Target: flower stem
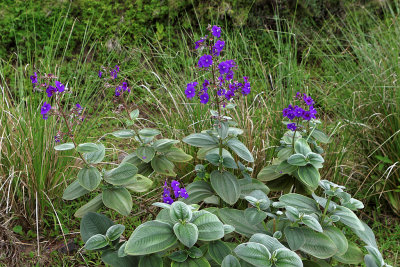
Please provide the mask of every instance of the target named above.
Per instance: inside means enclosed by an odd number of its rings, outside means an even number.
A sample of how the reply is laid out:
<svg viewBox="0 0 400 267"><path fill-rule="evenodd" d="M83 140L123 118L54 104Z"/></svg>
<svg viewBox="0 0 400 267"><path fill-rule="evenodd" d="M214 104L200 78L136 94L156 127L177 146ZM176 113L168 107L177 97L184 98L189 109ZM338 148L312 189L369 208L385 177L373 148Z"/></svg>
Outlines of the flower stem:
<svg viewBox="0 0 400 267"><path fill-rule="evenodd" d="M327 212L329 207L330 202L332 198L332 196L329 196L326 203L323 213L322 217L321 218L321 223L323 223Z"/></svg>

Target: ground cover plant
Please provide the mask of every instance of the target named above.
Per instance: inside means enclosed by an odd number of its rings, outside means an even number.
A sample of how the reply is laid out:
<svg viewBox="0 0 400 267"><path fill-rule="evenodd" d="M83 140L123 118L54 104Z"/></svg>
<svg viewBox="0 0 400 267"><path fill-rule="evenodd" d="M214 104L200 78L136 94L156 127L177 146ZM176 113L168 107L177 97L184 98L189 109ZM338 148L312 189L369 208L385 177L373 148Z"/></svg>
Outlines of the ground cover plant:
<svg viewBox="0 0 400 267"><path fill-rule="evenodd" d="M242 82L236 80L235 73L238 68L234 60L223 58L225 43L221 37L221 28L215 25L208 27L209 33L197 42L195 49L201 51L197 65L203 81L201 89L196 81L188 83L185 94L188 99L198 98L201 104L216 108L210 110L213 128L184 137L183 142L200 148L196 156L206 161L206 165L196 165L195 169L199 178L184 188L178 180L165 181L161 201L153 204L162 209L154 220L145 222L135 229L128 240L119 242L126 226L114 223L103 215L91 212L99 209L98 203L102 203L128 217L132 207L132 199L126 188L144 187L138 180L137 173L159 174L175 177L170 154L188 161L191 157L178 148L171 149L177 141L166 139L153 139L160 131L147 128L140 130L121 130L113 133L115 137L133 138L141 144L136 151L126 157L119 167L104 173L104 180L110 184L102 193L79 209L75 215L83 218L81 222L81 235L87 250L98 250L102 252L102 260L113 266L300 266L308 265L321 266L338 263L358 264L364 261L367 266L390 266L385 263L376 243L374 234L367 224L358 219L353 210L363 209L363 204L344 191L344 187L320 178L319 170L324 162L322 155L323 150L317 142L329 142L329 137L318 129L317 111L314 107L314 100L309 96L298 92L294 99L299 105L290 105L282 111L282 115L289 120L284 123L289 131L284 134L276 162L261 171L258 178L265 181L273 181L282 177L277 190L284 192L275 203L267 195L270 191L268 186L248 174L249 169L239 159L247 164L255 161L252 154L238 138L243 132L226 112L235 108L233 99L251 94L250 77L244 77ZM78 172L78 180L72 183L64 193L64 198L73 199L97 188L103 178L94 166L85 166ZM101 162L104 157L104 148L97 144L77 144L73 142L55 146L56 150L76 149L85 164ZM348 241L343 231L346 226L365 243L368 252L365 256L355 243ZM122 97L130 91L125 82L115 88L115 96ZM129 115L128 120L135 120L140 112L136 110L131 113L126 110ZM42 108L43 118L47 119L49 104L45 103ZM118 67L110 72L112 79L116 79ZM49 85L48 96L52 96L52 89L61 91ZM323 189L323 197L316 194L318 187ZM200 202L207 204L206 208L201 209ZM166 153L156 156L156 152Z"/></svg>
<svg viewBox="0 0 400 267"><path fill-rule="evenodd" d="M183 265L196 262L218 266L223 260L215 254L229 247L229 265L238 260L243 267L250 264L234 250L242 244L261 243L271 255L263 259L280 264L276 249L266 246L264 235L277 239L281 245L295 253L306 265L365 265L363 256L376 254L372 262L382 264L379 254L369 247L379 248L386 263L396 266L398 261L397 193L398 177L397 75L395 42L398 38L397 5L387 2L375 11L370 5L344 10L342 4L332 15L321 12L315 25L309 28L309 17L303 21L301 13L310 8L314 12L322 7L315 3L299 3L294 17L288 19L284 3L278 3L275 16L246 18L239 14L261 14L259 2L240 10L216 4L207 16L203 7L187 10L183 25L169 25L158 18L138 45L124 28L130 18L117 11L110 21L109 10L100 16L85 17L97 8L77 14L75 5L63 10L64 2L47 10L45 2L39 19L32 8L38 5L33 0L24 15L19 17L6 37L9 54L0 60L1 113L0 120L0 208L1 263L7 266L45 264L53 266L93 265L129 261L134 266L162 259L164 265L176 264L187 256ZM159 222L170 224L176 243L165 250L148 255L138 255L131 249L128 256L123 253L129 238L139 227L153 232ZM311 231L317 236L327 235L331 227L341 230L346 240L332 258L318 259L305 242L301 248L293 247L293 232L300 236ZM195 216L202 213L224 227L224 236L219 226L214 240L205 240ZM97 222L104 225L94 231L104 248L89 250L84 245L90 236L79 229L80 222L93 226ZM190 211L191 216L171 220L171 205ZM194 233L197 226L197 240L193 246L174 228ZM354 225L346 224L335 216L349 208ZM300 200L318 207L307 211L295 205ZM344 243L357 257L352 264L346 255ZM212 25L222 25L220 39L213 35ZM246 21L247 27L232 26L232 17L236 21ZM309 215L316 219L323 230L311 224ZM358 229L361 219L367 226L362 234ZM204 147L199 146L203 137L210 142ZM214 21L208 30L200 22L207 22ZM203 55L211 55L214 64L207 68L210 58ZM335 251L333 244L326 242L331 253ZM303 139L310 149L301 150ZM107 35L101 33L111 23ZM253 22L264 20L265 27ZM256 228L249 230L249 219ZM227 137L219 137L228 128ZM257 187L262 193L252 193Z"/></svg>

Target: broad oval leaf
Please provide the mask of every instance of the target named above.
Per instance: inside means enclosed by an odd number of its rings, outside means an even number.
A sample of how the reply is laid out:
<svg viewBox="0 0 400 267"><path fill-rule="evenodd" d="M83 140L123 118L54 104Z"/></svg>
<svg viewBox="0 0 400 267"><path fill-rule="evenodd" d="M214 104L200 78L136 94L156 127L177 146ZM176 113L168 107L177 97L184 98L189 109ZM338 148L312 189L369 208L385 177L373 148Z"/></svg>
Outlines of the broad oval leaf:
<svg viewBox="0 0 400 267"><path fill-rule="evenodd" d="M178 140L168 139L160 139L155 141L154 140L153 147L154 147L156 151L161 152L167 152L171 149L173 145L179 143L179 141Z"/></svg>
<svg viewBox="0 0 400 267"><path fill-rule="evenodd" d="M176 236L181 243L187 247L190 248L197 242L199 233L197 226L195 224L189 223L182 224L178 222L174 225L173 229Z"/></svg>
<svg viewBox="0 0 400 267"><path fill-rule="evenodd" d="M267 267L272 266L272 264L270 260L271 256L270 252L268 250L264 245L257 243L252 242L248 242L248 243L241 244L237 246L234 250L234 251L238 257L251 264L258 267Z"/></svg>
<svg viewBox="0 0 400 267"><path fill-rule="evenodd" d="M231 173L226 171L222 172L218 171L219 170L214 170L210 175L211 186L222 200L231 205L236 203L240 196L240 186L237 178Z"/></svg>
<svg viewBox="0 0 400 267"><path fill-rule="evenodd" d="M256 208L248 208L244 210L244 214L245 218L251 225L255 225L260 223L266 219L267 217L267 213L261 210L259 210Z"/></svg>
<svg viewBox="0 0 400 267"><path fill-rule="evenodd" d="M305 241L304 235L302 230L298 227L293 227L289 226L284 229L284 233L286 238L287 243L288 243L290 248L294 251L298 250L299 249L304 245Z"/></svg>
<svg viewBox="0 0 400 267"><path fill-rule="evenodd" d="M97 144L91 143L82 143L84 144L79 144L76 149L79 152L84 153L97 152L99 150L99 146L98 148Z"/></svg>
<svg viewBox="0 0 400 267"><path fill-rule="evenodd" d="M315 200L305 196L299 194L293 193L288 193L290 194L285 194L280 197L278 200L286 205L291 206L297 208L300 212L307 213L317 213L321 212L316 201Z"/></svg>
<svg viewBox="0 0 400 267"><path fill-rule="evenodd" d="M139 135L145 137L153 137L160 134L161 132L159 130L151 128L144 128L139 131Z"/></svg>
<svg viewBox="0 0 400 267"><path fill-rule="evenodd" d="M332 226L325 226L323 230L324 234L328 236L335 244L338 249L338 251L336 255L342 255L346 253L348 249L348 241L346 237L340 229L336 227Z"/></svg>
<svg viewBox="0 0 400 267"><path fill-rule="evenodd" d="M362 223L354 213L354 212L347 208L342 206L337 206L335 210L333 211L332 215L335 215L340 217L340 221L344 224L350 227L350 228L362 231L365 230L365 229Z"/></svg>
<svg viewBox="0 0 400 267"><path fill-rule="evenodd" d="M174 147L169 150L169 151L165 153L166 158L171 161L174 162L185 162L190 161L193 157L190 155L186 154L183 150L179 148Z"/></svg>
<svg viewBox="0 0 400 267"><path fill-rule="evenodd" d="M319 187L318 186L320 180L320 176L319 172L314 166L310 165L305 165L307 166L303 166L299 167L298 176L299 174L299 179L301 182L312 190L314 190Z"/></svg>
<svg viewBox="0 0 400 267"><path fill-rule="evenodd" d="M190 145L197 147L207 147L214 146L218 144L216 140L211 136L209 134L203 133L194 133L196 134L192 134L184 138L183 139L182 141Z"/></svg>
<svg viewBox="0 0 400 267"><path fill-rule="evenodd" d="M251 193L256 190L259 190L268 195L270 191L268 187L265 184L258 180L251 178L253 179L239 179L238 181L240 186L241 192L241 193L240 197L243 198Z"/></svg>
<svg viewBox="0 0 400 267"><path fill-rule="evenodd" d="M219 240L211 242L210 242L208 246L208 252L212 259L219 264L222 264L222 262L226 256L228 256L232 252L229 246L225 243Z"/></svg>
<svg viewBox="0 0 400 267"><path fill-rule="evenodd" d="M232 255L227 255L229 256L226 256L222 262L221 267L241 267L241 265L238 259Z"/></svg>
<svg viewBox="0 0 400 267"><path fill-rule="evenodd" d="M153 147L145 146L140 146L136 151L136 156L137 154L138 158L142 160L143 162L148 163L154 158L155 154L155 150Z"/></svg>
<svg viewBox="0 0 400 267"><path fill-rule="evenodd" d="M136 109L134 110L131 112L130 113L130 117L132 121L133 119L133 121L137 119L139 115L139 111L140 110Z"/></svg>
<svg viewBox="0 0 400 267"><path fill-rule="evenodd" d="M102 194L99 194L87 203L81 207L75 212L74 216L78 218L82 218L86 213L91 212L95 212L99 210L103 205L102 198Z"/></svg>
<svg viewBox="0 0 400 267"><path fill-rule="evenodd" d="M130 194L126 188L121 188L115 187L113 188L108 188L103 191L102 196L103 202L105 206L116 211L125 216L128 216L131 211L133 205L132 198Z"/></svg>
<svg viewBox="0 0 400 267"><path fill-rule="evenodd" d="M364 254L361 250L361 249L357 247L357 245L351 242L349 242L347 251L344 254L340 255L335 255L333 258L338 261L342 263L349 264L358 264L362 262L363 260Z"/></svg>
<svg viewBox="0 0 400 267"><path fill-rule="evenodd" d="M131 183L125 185L125 188L135 192L143 192L148 191L151 187L153 183L154 182L150 179L140 174L136 174L131 181Z"/></svg>
<svg viewBox="0 0 400 267"><path fill-rule="evenodd" d="M336 254L338 250L336 246L330 238L326 235L322 233L316 232L310 229L306 228L300 228L303 233L305 241L300 250L313 256L320 259L326 259L331 257Z"/></svg>
<svg viewBox="0 0 400 267"><path fill-rule="evenodd" d="M133 130L125 129L123 130L121 130L113 132L112 135L118 138L130 138L135 136L135 132Z"/></svg>
<svg viewBox="0 0 400 267"><path fill-rule="evenodd" d="M311 152L307 154L307 158L308 162L314 166L314 167L318 169L318 168L322 168L322 163L324 163L324 160L322 156L313 152Z"/></svg>
<svg viewBox="0 0 400 267"><path fill-rule="evenodd" d="M226 224L233 226L235 229L234 231L238 233L246 236L249 237L256 233L263 233L266 231L261 227L260 227L253 225L249 225L249 223L245 220L243 219L245 218L243 210L232 209L228 208L223 208L218 210L218 215L221 220Z"/></svg>
<svg viewBox="0 0 400 267"><path fill-rule="evenodd" d="M85 244L85 248L88 250L94 250L98 249L103 248L108 245L108 243L107 239L104 235L100 234L96 234L88 239Z"/></svg>
<svg viewBox="0 0 400 267"><path fill-rule="evenodd" d="M308 144L306 140L302 138L300 138L295 142L295 146L294 146L296 154L297 153L299 153L305 156L310 152L311 152L311 149Z"/></svg>
<svg viewBox="0 0 400 267"><path fill-rule="evenodd" d="M196 216L196 211L193 215L193 218L192 223L196 225L198 229L199 232L198 239L204 241L210 241L217 240L223 237L224 235L224 228L222 223L218 218L217 216L213 214L208 212L204 212L198 216Z"/></svg>
<svg viewBox="0 0 400 267"><path fill-rule="evenodd" d="M113 185L126 185L130 184L134 182L134 177L137 173L138 172L138 168L132 164L127 162L123 163L121 163L118 167L113 169L109 171L106 171L104 175L104 180Z"/></svg>
<svg viewBox="0 0 400 267"><path fill-rule="evenodd" d="M292 154L287 160L287 161L290 165L299 166L306 166L308 163L305 156L302 154Z"/></svg>
<svg viewBox="0 0 400 267"><path fill-rule="evenodd" d="M258 173L257 178L258 179L265 182L274 180L282 176L284 174L282 173L275 172L278 166L276 165L270 165L265 167Z"/></svg>
<svg viewBox="0 0 400 267"><path fill-rule="evenodd" d="M315 138L318 141L322 143L330 143L331 141L330 137L326 135L326 134L319 130L315 129L314 129L311 134L311 136Z"/></svg>
<svg viewBox="0 0 400 267"><path fill-rule="evenodd" d="M90 192L90 191L81 186L78 180L76 180L70 184L64 191L62 198L66 200L72 200L84 195Z"/></svg>
<svg viewBox="0 0 400 267"><path fill-rule="evenodd" d="M65 144L61 144L54 147L55 150L60 151L64 151L74 149L75 147L74 143L63 143Z"/></svg>
<svg viewBox="0 0 400 267"><path fill-rule="evenodd" d="M190 207L184 203L180 201L175 201L177 202L172 203L170 209L169 208L170 213L170 217L174 222L178 222L189 221L192 219L192 212Z"/></svg>
<svg viewBox="0 0 400 267"><path fill-rule="evenodd" d="M176 176L176 174L174 171L174 164L170 161L164 156L160 156L156 155L151 162L151 165L154 170L155 171L160 174L163 174L169 176Z"/></svg>
<svg viewBox="0 0 400 267"><path fill-rule="evenodd" d="M227 146L235 152L239 157L248 162L254 162L254 159L252 155L245 145L237 139L235 138L231 139L229 139L226 144L227 144Z"/></svg>
<svg viewBox="0 0 400 267"><path fill-rule="evenodd" d="M304 215L301 220L302 224L303 223L310 228L318 232L323 232L322 226L320 224L317 219L312 216L308 215Z"/></svg>
<svg viewBox="0 0 400 267"><path fill-rule="evenodd" d="M290 174L297 170L298 168L298 166L294 164L289 164L287 160L284 160L286 161L282 161L278 166L277 165L276 172L283 174ZM299 155L298 153L297 155Z"/></svg>
<svg viewBox="0 0 400 267"><path fill-rule="evenodd" d="M190 258L188 259L184 262L172 262L171 267L211 267L210 263L208 262L206 258L202 257L200 258L192 259Z"/></svg>
<svg viewBox="0 0 400 267"><path fill-rule="evenodd" d="M81 169L78 174L78 180L80 185L86 189L90 191L92 191L97 188L101 181L101 176L100 172L96 168L92 166L88 166Z"/></svg>
<svg viewBox="0 0 400 267"><path fill-rule="evenodd" d="M138 266L139 262L139 257L133 256L121 256L118 254L119 250L115 250L109 249L111 250L106 250L102 253L101 258L104 263L108 264L113 267L127 267Z"/></svg>
<svg viewBox="0 0 400 267"><path fill-rule="evenodd" d="M137 227L132 234L127 242L125 249L125 253L129 255L146 255L162 251L171 247L176 244L177 238L174 233L171 225L167 223L155 220L157 221L149 221Z"/></svg>
<svg viewBox="0 0 400 267"><path fill-rule="evenodd" d="M83 217L80 224L80 231L82 239L85 243L91 236L98 234L100 234L105 235L108 229L114 224L109 218L104 215L97 213L91 212L87 212Z"/></svg>
<svg viewBox="0 0 400 267"><path fill-rule="evenodd" d="M95 164L99 163L104 159L105 155L105 146L102 144L97 144L98 150L94 152L84 153L83 155L85 159L88 163Z"/></svg>
<svg viewBox="0 0 400 267"><path fill-rule="evenodd" d="M293 151L292 147L286 147L280 150L279 151L277 155L280 160L284 161L288 159L293 153Z"/></svg>
<svg viewBox="0 0 400 267"><path fill-rule="evenodd" d="M268 250L273 252L277 250L277 249L286 248L275 238L265 234L257 233L252 236L249 241L252 242L258 243L264 245Z"/></svg>
<svg viewBox="0 0 400 267"><path fill-rule="evenodd" d="M303 264L301 258L294 252L286 248L280 248L273 252L273 254L276 259L275 263L274 261L274 266L279 267L303 267Z"/></svg>
<svg viewBox="0 0 400 267"><path fill-rule="evenodd" d="M192 183L191 183L186 187L189 197L183 201L186 203L189 204L195 204L205 199L214 195L214 193L210 185L206 182L201 180L202 181L196 181Z"/></svg>
<svg viewBox="0 0 400 267"><path fill-rule="evenodd" d="M372 230L367 224L362 221L361 222L364 227L364 231L360 230L352 228L351 228L354 233L362 240L368 245L373 247L377 248L377 244L376 241L375 236Z"/></svg>
<svg viewBox="0 0 400 267"><path fill-rule="evenodd" d="M179 250L181 251L176 251L172 253L172 254L168 256L168 258L176 262L185 262L187 259L189 255L189 253L185 250ZM194 248L196 247L191 247Z"/></svg>
<svg viewBox="0 0 400 267"><path fill-rule="evenodd" d="M113 241L117 239L121 236L125 229L125 226L120 224L117 224L112 226L107 230L106 235L106 236L109 240Z"/></svg>

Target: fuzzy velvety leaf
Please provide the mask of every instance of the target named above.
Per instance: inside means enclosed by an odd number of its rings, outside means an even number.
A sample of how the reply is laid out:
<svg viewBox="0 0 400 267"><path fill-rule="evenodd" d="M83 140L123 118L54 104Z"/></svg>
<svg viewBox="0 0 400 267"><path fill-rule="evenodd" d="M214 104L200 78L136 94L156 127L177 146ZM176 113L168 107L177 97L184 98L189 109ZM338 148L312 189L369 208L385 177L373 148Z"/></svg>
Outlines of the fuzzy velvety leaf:
<svg viewBox="0 0 400 267"><path fill-rule="evenodd" d="M113 241L117 239L121 236L125 229L125 226L120 224L117 224L112 226L107 230L106 235L109 239L109 240Z"/></svg>
<svg viewBox="0 0 400 267"><path fill-rule="evenodd" d="M118 167L113 169L109 171L106 171L104 175L104 180L113 185L125 185L130 184L134 181L134 177L138 172L138 168L132 164L127 162L123 163L121 163Z"/></svg>
<svg viewBox="0 0 400 267"><path fill-rule="evenodd" d="M270 260L271 256L270 252L268 250L264 245L257 243L252 242L248 242L248 243L241 244L236 247L234 251L238 257L239 257L245 261L258 267L267 267L272 266L272 264Z"/></svg>
<svg viewBox="0 0 400 267"><path fill-rule="evenodd" d="M94 250L103 248L108 245L108 243L107 239L104 235L100 234L97 234L92 236L86 241L85 246L85 248L88 250Z"/></svg>
<svg viewBox="0 0 400 267"><path fill-rule="evenodd" d="M240 186L237 178L231 173L226 171L222 172L218 171L219 170L214 170L210 175L210 180L212 187L219 196L228 204L232 205L236 203L240 196Z"/></svg>
<svg viewBox="0 0 400 267"><path fill-rule="evenodd" d="M227 146L235 152L239 157L248 162L254 162L254 159L252 155L245 145L237 139L235 138L231 139L229 139L226 144L227 144Z"/></svg>
<svg viewBox="0 0 400 267"><path fill-rule="evenodd" d="M81 186L78 180L76 180L70 184L64 191L62 198L66 200L72 200L84 195L90 192L90 191Z"/></svg>
<svg viewBox="0 0 400 267"><path fill-rule="evenodd" d="M151 162L151 165L154 170L155 171L160 174L163 174L169 176L176 176L176 174L174 171L174 164L170 161L164 156L160 156L156 155Z"/></svg>
<svg viewBox="0 0 400 267"><path fill-rule="evenodd" d="M74 216L78 218L82 218L86 213L91 212L95 212L99 210L103 205L102 198L102 194L99 194L87 203L81 207L75 212Z"/></svg>
<svg viewBox="0 0 400 267"><path fill-rule="evenodd" d="M222 264L222 262L227 255L231 254L232 251L231 250L229 246L225 243L219 240L217 240L209 243L208 252L212 259L219 264Z"/></svg>
<svg viewBox="0 0 400 267"><path fill-rule="evenodd" d="M175 222L186 221L190 221L192 218L192 212L190 207L184 203L180 201L177 201L171 204L169 211L170 213L170 218Z"/></svg>
<svg viewBox="0 0 400 267"><path fill-rule="evenodd" d="M104 159L105 155L105 146L102 144L97 144L98 150L93 152L85 153L83 155L85 159L88 163L95 164L99 163Z"/></svg>
<svg viewBox="0 0 400 267"><path fill-rule="evenodd" d="M224 228L222 223L218 218L217 216L211 213L207 212L203 211L205 212L194 212L193 214L193 218L192 223L196 225L198 229L199 232L198 239L204 241L210 241L217 240L223 237L224 235Z"/></svg>
<svg viewBox="0 0 400 267"><path fill-rule="evenodd" d="M97 188L101 181L101 175L97 168L90 166L81 169L78 174L78 180L80 185L86 189L90 191L92 191Z"/></svg>
<svg viewBox="0 0 400 267"><path fill-rule="evenodd" d="M198 238L199 232L197 227L195 224L189 223L182 224L178 222L174 225L173 229L176 236L181 243L187 247L190 248L196 243Z"/></svg>
<svg viewBox="0 0 400 267"><path fill-rule="evenodd" d="M214 146L218 144L215 138L214 138L208 134L204 133L194 133L196 134L192 134L184 138L183 139L182 141L190 145L198 147L209 147Z"/></svg>
<svg viewBox="0 0 400 267"><path fill-rule="evenodd" d="M202 181L196 181L190 184L186 187L187 193L188 191L189 197L183 201L186 203L189 204L194 204L204 200L205 198L210 197L214 195L214 193L211 187L208 182Z"/></svg>
<svg viewBox="0 0 400 267"><path fill-rule="evenodd" d="M340 255L335 255L333 258L338 261L342 263L349 264L356 264L356 265L362 262L363 260L364 255L360 248L358 248L356 244L349 242L347 251L344 254Z"/></svg>
<svg viewBox="0 0 400 267"><path fill-rule="evenodd" d="M107 231L114 223L107 217L101 214L96 213L92 212L87 212L83 217L80 224L80 231L82 239L85 243L91 236L98 234L100 234L105 235Z"/></svg>
<svg viewBox="0 0 400 267"><path fill-rule="evenodd" d="M295 143L295 152L298 153L299 153L305 156L310 152L311 152L311 149L308 144L306 140L302 138L299 138Z"/></svg>
<svg viewBox="0 0 400 267"><path fill-rule="evenodd" d="M276 259L277 259L274 263L274 267L303 267L303 264L300 257L294 252L286 248L280 248L273 252Z"/></svg>
<svg viewBox="0 0 400 267"><path fill-rule="evenodd" d="M229 256L226 256L222 262L221 267L241 267L241 265L237 258L232 255L227 255Z"/></svg>
<svg viewBox="0 0 400 267"><path fill-rule="evenodd" d="M120 130L112 133L112 135L118 138L130 138L134 136L135 136L135 132L133 130L125 129L124 130Z"/></svg>
<svg viewBox="0 0 400 267"><path fill-rule="evenodd" d="M300 250L313 256L320 259L326 259L331 257L336 254L338 250L336 246L330 238L326 235L322 233L316 232L310 229L306 228L301 228L301 231L303 231L305 243L301 246Z"/></svg>
<svg viewBox="0 0 400 267"><path fill-rule="evenodd" d="M141 146L137 148L136 153L136 154L140 160L141 159L143 162L147 163L151 161L155 155L155 150L153 147L145 146Z"/></svg>
<svg viewBox="0 0 400 267"><path fill-rule="evenodd" d="M249 237L256 233L262 233L266 231L261 227L253 225L249 225L249 223L245 220L243 219L245 218L243 210L232 209L228 208L218 209L218 215L221 220L226 224L233 226L235 228L235 232L245 235L245 236Z"/></svg>
<svg viewBox="0 0 400 267"><path fill-rule="evenodd" d="M139 266L137 267L163 267L163 262L162 258L155 254L150 254L152 255L147 255L142 257L139 262Z"/></svg>
<svg viewBox="0 0 400 267"><path fill-rule="evenodd" d="M103 191L102 196L103 202L105 206L114 210L125 216L128 216L131 211L133 205L132 198L129 192L126 188L121 188L115 187L113 188L108 188Z"/></svg>
<svg viewBox="0 0 400 267"><path fill-rule="evenodd" d="M300 212L307 213L316 213L320 212L320 210L316 201L315 200L305 196L299 194L293 193L288 193L290 194L285 194L280 197L278 200L286 205L291 206L297 208Z"/></svg>
<svg viewBox="0 0 400 267"><path fill-rule="evenodd" d="M82 143L84 144L79 144L76 149L78 152L83 153L97 152L99 149L99 148L96 144L92 143Z"/></svg>
<svg viewBox="0 0 400 267"><path fill-rule="evenodd" d="M139 135L145 137L153 137L160 134L161 132L159 130L150 128L144 128L139 131Z"/></svg>
<svg viewBox="0 0 400 267"><path fill-rule="evenodd" d="M284 233L286 238L287 243L288 243L290 248L294 251L300 249L305 242L303 231L301 231L301 229L302 228L289 226L284 229Z"/></svg>
<svg viewBox="0 0 400 267"><path fill-rule="evenodd" d="M165 153L166 158L171 161L176 162L185 162L189 161L193 158L192 156L185 153L182 149L173 147L169 151Z"/></svg>
<svg viewBox="0 0 400 267"><path fill-rule="evenodd" d="M343 255L348 249L348 241L346 237L340 229L336 227L332 226L325 226L323 229L324 234L328 236L335 244L338 249L338 251L336 255Z"/></svg>
<svg viewBox="0 0 400 267"><path fill-rule="evenodd" d="M193 259L191 258L188 259L184 262L172 262L171 267L211 267L210 263L208 262L206 258L202 257L200 258Z"/></svg>
<svg viewBox="0 0 400 267"><path fill-rule="evenodd" d="M258 179L262 181L271 181L276 179L282 176L283 174L276 172L277 166L278 165L270 165L265 167L258 173L257 178Z"/></svg>
<svg viewBox="0 0 400 267"><path fill-rule="evenodd" d="M153 147L154 147L156 151L161 152L167 152L171 149L173 145L179 143L179 141L178 140L168 139L159 139L154 142Z"/></svg>
<svg viewBox="0 0 400 267"><path fill-rule="evenodd" d="M301 182L312 190L315 190L318 186L320 180L320 176L319 172L314 166L310 165L305 165L307 166L303 166L299 167L298 175Z"/></svg>
<svg viewBox="0 0 400 267"><path fill-rule="evenodd" d="M63 151L70 150L75 148L75 145L72 143L63 143L65 144L61 144L54 147L55 150L59 151Z"/></svg>
<svg viewBox="0 0 400 267"><path fill-rule="evenodd" d="M129 184L125 185L125 188L135 192L143 192L148 191L151 187L153 183L154 182L150 179L140 174L136 174Z"/></svg>

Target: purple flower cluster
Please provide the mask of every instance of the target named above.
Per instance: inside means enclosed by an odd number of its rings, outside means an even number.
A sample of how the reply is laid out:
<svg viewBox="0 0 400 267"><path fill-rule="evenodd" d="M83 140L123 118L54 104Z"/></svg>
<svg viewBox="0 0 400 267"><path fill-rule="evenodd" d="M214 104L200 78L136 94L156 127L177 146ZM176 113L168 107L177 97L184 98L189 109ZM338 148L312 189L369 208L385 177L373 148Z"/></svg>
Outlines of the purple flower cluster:
<svg viewBox="0 0 400 267"><path fill-rule="evenodd" d="M185 188L184 187L180 188L180 184L178 181L174 180L172 180L171 184L169 187L167 181L165 181L163 188L163 196L162 198L164 203L171 204L174 202L174 197L176 201L179 197L186 199L189 196ZM171 188L173 192L173 196L171 193Z"/></svg>
<svg viewBox="0 0 400 267"><path fill-rule="evenodd" d="M302 119L308 121L316 118L317 111L316 110L313 106L314 102L313 99L305 94L302 95L300 92L297 92L296 97L297 100L301 101L307 106L308 110L304 109L301 107L297 105L294 106L290 105L282 110L283 117L287 117L290 120L298 119ZM286 125L288 129L293 131L297 130L298 127L297 127L296 123L290 123Z"/></svg>
<svg viewBox="0 0 400 267"><path fill-rule="evenodd" d="M115 92L115 96L119 97L123 92L127 92L130 93L131 91L129 87L128 87L126 82L123 82L122 85L116 87Z"/></svg>
<svg viewBox="0 0 400 267"><path fill-rule="evenodd" d="M118 65L116 65L115 68L110 71L111 78L115 80L116 78L117 80L117 74L118 74L120 70ZM101 72L99 72L99 76L101 79Z"/></svg>
<svg viewBox="0 0 400 267"><path fill-rule="evenodd" d="M35 71L34 74L31 76L30 77L31 81L33 85L34 88L38 82L37 78L37 74Z"/></svg>
<svg viewBox="0 0 400 267"><path fill-rule="evenodd" d="M200 68L204 68L208 70L212 67L212 74L213 76L211 88L215 88L217 92L209 91L210 81L205 79L202 88L196 89L198 82L194 82L188 83L185 92L186 97L189 99L193 98L197 95L201 104L207 104L213 94L218 95L215 97L223 97L228 101L235 97L239 91L244 96L248 95L251 91L250 83L247 77L243 77L244 82L240 82L234 79L234 71L237 67L237 66L234 60L219 61L218 58L225 46L225 42L219 38L221 37L221 28L215 25L208 28L212 35L209 39L208 35L195 42L195 50L201 47L208 48L209 54L202 55L199 59L197 66ZM225 105L223 98L221 104Z"/></svg>

